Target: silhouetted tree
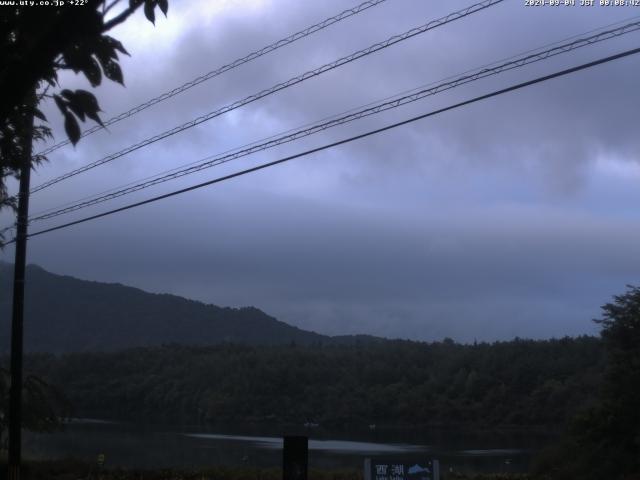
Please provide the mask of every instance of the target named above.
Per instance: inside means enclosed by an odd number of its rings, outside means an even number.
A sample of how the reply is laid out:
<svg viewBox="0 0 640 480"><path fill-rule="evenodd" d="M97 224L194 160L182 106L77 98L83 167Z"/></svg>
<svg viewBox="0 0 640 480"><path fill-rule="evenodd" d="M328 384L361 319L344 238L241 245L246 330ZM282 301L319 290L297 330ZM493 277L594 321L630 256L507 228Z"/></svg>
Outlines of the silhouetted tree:
<svg viewBox="0 0 640 480"><path fill-rule="evenodd" d="M539 470L559 479L581 478L587 480L605 478L615 480L640 478L640 287L630 287L625 294L614 297L614 301L603 306L603 317L595 321L602 326L601 335L605 351L606 363L600 388L600 394L595 404L575 417L561 443L541 457Z"/></svg>
<svg viewBox="0 0 640 480"><path fill-rule="evenodd" d="M4 6L0 18L0 144L0 207L15 207L14 200L7 196L5 181L9 175L18 177L23 156L22 151L26 135L37 141L51 134L46 119L37 106L44 98L53 98L64 117L65 130L71 142L77 143L81 134L79 123L90 119L100 124L100 107L94 95L86 90L59 89L58 72L65 69L84 74L93 87L100 85L103 76L113 81L123 84L123 76L118 59L118 53L128 53L120 42L105 33L123 22L141 6L150 22L155 22L155 8L159 7L166 16L169 0L130 0L126 3L119 0L87 0L83 5L55 7L51 6L15 7ZM41 123L33 129L25 127L25 117L33 114ZM33 158L34 165L45 160L41 155Z"/></svg>
<svg viewBox="0 0 640 480"><path fill-rule="evenodd" d="M208 347L171 346L132 349L110 353L80 353L57 356L36 356L26 359L30 369L63 389L80 416L121 420L186 423L227 421L304 423L310 421L326 426L385 424L403 425L448 424L471 426L507 425L561 425L575 414L581 404L594 400L593 378L600 378L602 343L598 338L582 338L528 342L501 342L474 346L437 342L431 344L401 341L384 341L360 345L324 345L320 347L258 346L224 344ZM534 380L523 385L518 382L524 364Z"/></svg>
<svg viewBox="0 0 640 480"><path fill-rule="evenodd" d="M601 405L591 413L585 426L584 441L589 447L591 461L599 465L601 472L611 478L624 478L633 475L640 475L640 288L631 286L625 294L614 297L614 302L603 306L603 318L595 321L602 326L601 334L605 346L607 358Z"/></svg>
<svg viewBox="0 0 640 480"><path fill-rule="evenodd" d="M71 411L70 404L64 395L56 388L34 375L28 375L23 384L23 403L24 407L23 426L26 430L41 432L50 432L61 428L63 419L69 416ZM8 370L0 367L0 451L7 448L8 414L10 375Z"/></svg>

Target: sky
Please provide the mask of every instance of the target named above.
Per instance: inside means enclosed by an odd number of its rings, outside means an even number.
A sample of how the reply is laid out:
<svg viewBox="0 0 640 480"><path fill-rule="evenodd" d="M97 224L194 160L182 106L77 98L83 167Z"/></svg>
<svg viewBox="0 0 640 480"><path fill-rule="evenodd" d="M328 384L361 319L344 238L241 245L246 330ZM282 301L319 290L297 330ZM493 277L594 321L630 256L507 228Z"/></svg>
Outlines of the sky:
<svg viewBox="0 0 640 480"><path fill-rule="evenodd" d="M122 283L149 291L171 293L222 306L255 306L290 324L329 335L360 333L428 341L448 337L464 342L596 334L600 307L638 281L640 270L640 136L638 132L640 57L636 55L454 110L267 169L101 219L31 238L27 259L51 271L90 280ZM361 106L617 22L638 20L640 7L560 6L526 7L524 0L509 0L437 28L255 102L32 195L32 214L217 154ZM357 0L302 2L294 0L171 0L167 19L160 15L154 27L140 12L112 32L132 55L121 59L126 88L108 81L95 90L106 119L356 4ZM195 87L171 99L49 155L49 161L32 176L33 186L307 71L474 3L470 1L388 0L375 7ZM35 231L201 182L371 130L549 73L640 46L640 34L636 32L532 65L465 85L414 103L74 213L31 225ZM49 104L43 106L58 141L65 138L59 113ZM61 88L90 88L84 78L67 72L60 77ZM6 247L0 257L11 262L14 249ZM5 225L13 221L6 211L0 218Z"/></svg>

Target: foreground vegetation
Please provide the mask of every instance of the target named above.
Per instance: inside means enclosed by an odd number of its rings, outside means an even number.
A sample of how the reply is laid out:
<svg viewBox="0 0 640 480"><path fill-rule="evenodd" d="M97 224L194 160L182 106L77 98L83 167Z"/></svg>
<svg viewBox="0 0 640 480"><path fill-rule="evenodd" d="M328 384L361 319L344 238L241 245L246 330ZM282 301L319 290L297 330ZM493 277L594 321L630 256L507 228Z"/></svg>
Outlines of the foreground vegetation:
<svg viewBox="0 0 640 480"><path fill-rule="evenodd" d="M22 473L25 480L91 480L100 478L102 480L282 480L282 470L277 468L265 469L252 468L220 467L187 470L181 469L148 470L132 469L118 469L108 468L100 471L96 466L81 462L68 460L61 461L29 462L25 465ZM308 476L309 480L363 480L363 472L359 470L317 470L311 469ZM443 473L440 480L538 480L530 475L508 474L484 474L473 475L449 474ZM0 470L5 466L0 465Z"/></svg>

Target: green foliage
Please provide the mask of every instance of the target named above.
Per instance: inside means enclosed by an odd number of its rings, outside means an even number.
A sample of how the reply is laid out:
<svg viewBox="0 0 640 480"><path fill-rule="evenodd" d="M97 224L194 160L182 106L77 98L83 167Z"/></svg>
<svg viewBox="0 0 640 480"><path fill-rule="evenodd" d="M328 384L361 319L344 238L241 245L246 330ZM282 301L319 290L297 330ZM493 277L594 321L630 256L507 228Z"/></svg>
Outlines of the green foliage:
<svg viewBox="0 0 640 480"><path fill-rule="evenodd" d="M5 207L17 208L16 198L7 196L6 178L13 175L17 178L21 163L26 154L24 150L25 146L24 138L28 135L35 141L43 140L51 136L50 129L44 125L38 125L32 128L31 115L41 120L46 118L39 109L33 106L33 102L20 108L16 108L9 112L4 118L0 118L0 210ZM43 161L44 157L35 154L32 158L32 162L35 166ZM2 238L2 233L0 233L0 241Z"/></svg>
<svg viewBox="0 0 640 480"><path fill-rule="evenodd" d="M500 342L492 344L462 345L451 343L420 343L404 341L387 341L364 345L294 347L222 345L204 348L176 346L134 349L115 353L96 353L36 356L29 359L30 367L63 388L81 416L159 423L274 422L300 424L310 421L328 427L377 424L414 425L418 424L480 426L527 425L559 426L592 399L592 385L599 383L602 349L599 339L582 337L575 339ZM520 378L524 370L530 378L523 382Z"/></svg>
<svg viewBox="0 0 640 480"><path fill-rule="evenodd" d="M603 318L595 321L602 326L601 335L606 353L606 364L597 403L574 418L562 443L547 452L538 465L538 471L552 474L554 478L613 479L640 478L640 288L630 287L625 294L614 297L614 301L603 306Z"/></svg>
<svg viewBox="0 0 640 480"><path fill-rule="evenodd" d="M65 396L56 388L34 375L28 375L23 382L23 410L22 420L23 428L31 431L44 432L54 431L60 428L62 419L69 416L71 410L70 405ZM6 445L9 422L9 398L10 374L8 370L0 367L0 451L6 449Z"/></svg>
<svg viewBox="0 0 640 480"><path fill-rule="evenodd" d="M46 119L37 106L47 98L53 98L62 114L67 135L74 145L79 141L81 134L79 123L89 119L101 124L98 103L93 94L84 90L63 90L58 94L49 95L49 88L58 88L58 71L67 70L84 75L93 88L99 86L103 76L122 85L124 81L118 58L118 53L128 54L121 43L105 33L123 22L143 4L146 17L155 22L154 8L158 7L166 15L168 8L167 0L131 0L116 16L109 13L122 1L90 0L80 8L67 7L57 8L25 8L18 5L3 7L0 17L0 91L4 92L0 99L0 208L7 206L15 208L15 201L7 196L5 180L8 175L19 176L20 165L25 157L22 151L26 142L43 139L51 135ZM32 128L30 121L26 121L32 114L43 123ZM34 165L46 159L37 155L33 160Z"/></svg>

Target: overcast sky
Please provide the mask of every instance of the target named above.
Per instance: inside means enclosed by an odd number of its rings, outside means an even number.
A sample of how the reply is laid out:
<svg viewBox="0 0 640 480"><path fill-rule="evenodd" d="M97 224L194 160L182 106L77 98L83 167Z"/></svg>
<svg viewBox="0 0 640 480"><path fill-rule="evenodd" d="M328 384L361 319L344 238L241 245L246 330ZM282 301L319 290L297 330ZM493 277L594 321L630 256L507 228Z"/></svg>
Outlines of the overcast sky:
<svg viewBox="0 0 640 480"><path fill-rule="evenodd" d="M449 112L372 137L190 193L31 239L28 260L56 273L135 286L152 292L167 292L223 306L255 306L288 323L327 334L365 333L433 341L447 336L464 341L593 334L600 306L638 280L640 269L640 145L638 114L640 104L640 56L634 56ZM640 14L638 7L526 7L523 0L508 1L418 36L208 122L33 195L30 211L34 213L158 173L426 84ZM127 88L107 82L96 91L106 119L287 35L357 4L357 0L298 1L294 0L170 0L169 18L159 17L154 28L140 12L113 33L132 55L121 59ZM51 154L50 159L31 179L35 185L294 76L473 3L468 0L389 0L374 8L198 86L140 114ZM511 72L473 83L403 107L51 221L33 224L32 231L163 193L359 133L567 67L640 46L640 34L634 33ZM60 81L64 88L88 88L84 78L64 74ZM65 139L58 112L47 106L57 140ZM7 247L1 257L12 262L13 250Z"/></svg>

